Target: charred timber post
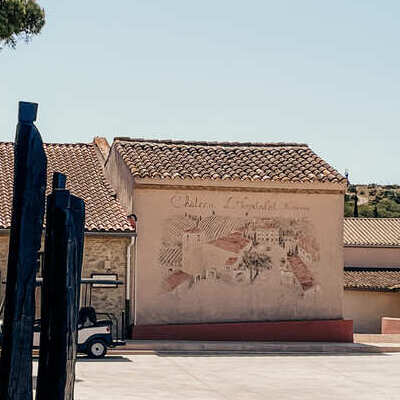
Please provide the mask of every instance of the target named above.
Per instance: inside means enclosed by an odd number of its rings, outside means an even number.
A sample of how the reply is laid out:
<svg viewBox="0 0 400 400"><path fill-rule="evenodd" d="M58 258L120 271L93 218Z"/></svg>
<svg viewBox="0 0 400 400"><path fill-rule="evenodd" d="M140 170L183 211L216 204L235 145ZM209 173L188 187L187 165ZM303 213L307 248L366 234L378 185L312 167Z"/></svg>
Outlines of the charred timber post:
<svg viewBox="0 0 400 400"><path fill-rule="evenodd" d="M66 176L56 172L53 177L53 192L48 196L47 203L45 254L43 273L41 320L40 354L36 396L36 400L72 400L74 395L75 365L77 346L77 328L80 294L80 285L84 237L85 208L83 200L70 194L65 188Z"/></svg>
<svg viewBox="0 0 400 400"><path fill-rule="evenodd" d="M3 342L0 365L0 400L32 400L32 353L33 325L35 313L35 304L34 300L38 253L40 249L42 229L43 225L47 161L43 148L42 140L39 132L33 123L36 119L37 111L37 104L32 103L20 102L14 150L14 171L13 204L9 248L3 334Z"/></svg>

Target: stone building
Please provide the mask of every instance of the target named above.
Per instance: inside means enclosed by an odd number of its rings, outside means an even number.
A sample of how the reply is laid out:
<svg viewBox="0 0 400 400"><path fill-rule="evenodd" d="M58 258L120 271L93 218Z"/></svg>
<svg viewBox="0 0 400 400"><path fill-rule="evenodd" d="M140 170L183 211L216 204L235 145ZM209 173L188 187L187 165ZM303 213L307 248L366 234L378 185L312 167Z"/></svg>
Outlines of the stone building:
<svg viewBox="0 0 400 400"><path fill-rule="evenodd" d="M118 318L121 326L121 314L126 311L129 302L131 265L133 258L131 254L135 238L134 229L127 219L127 215L117 199L114 191L105 178L102 166L102 156L98 146L94 143L88 144L45 144L44 146L48 161L47 194L51 191L51 178L54 171L62 172L67 175L67 187L72 193L85 199L86 209L84 258L82 277L89 277L96 275L112 275L125 283L117 288L92 288L92 303L98 312L113 312ZM6 279L9 232L11 220L13 180L13 143L0 142L0 270L2 282ZM4 294L4 285L0 285L2 298Z"/></svg>
<svg viewBox="0 0 400 400"><path fill-rule="evenodd" d="M317 323L307 331L323 328L326 321L339 331L343 317L343 198L347 180L315 154L307 145L283 143L223 143L168 141L116 138L109 150L104 149L106 177L112 184L123 207L137 217L137 240L134 276L131 295L131 314L134 324L133 335L146 327L148 333L156 327L170 327L177 323L179 328L196 324L236 323L234 330L243 322L280 321L313 321ZM329 338L325 330L320 339Z"/></svg>
<svg viewBox="0 0 400 400"><path fill-rule="evenodd" d="M381 317L395 317L400 318L400 296L398 292L400 288L400 218L345 218L344 225L344 263L345 269L344 316L354 321L354 331L360 333L381 333Z"/></svg>

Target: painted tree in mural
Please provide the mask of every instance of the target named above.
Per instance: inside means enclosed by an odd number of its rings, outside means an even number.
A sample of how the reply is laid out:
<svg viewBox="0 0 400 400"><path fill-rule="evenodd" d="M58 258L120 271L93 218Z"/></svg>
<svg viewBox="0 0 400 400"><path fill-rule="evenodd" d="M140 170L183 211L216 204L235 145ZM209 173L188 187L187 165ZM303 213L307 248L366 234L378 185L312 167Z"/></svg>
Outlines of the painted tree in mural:
<svg viewBox="0 0 400 400"><path fill-rule="evenodd" d="M267 270L271 269L272 265L271 258L267 255L262 253L258 253L253 247L247 251L244 252L242 259L239 265L239 269L248 271L251 284L256 279L263 270Z"/></svg>

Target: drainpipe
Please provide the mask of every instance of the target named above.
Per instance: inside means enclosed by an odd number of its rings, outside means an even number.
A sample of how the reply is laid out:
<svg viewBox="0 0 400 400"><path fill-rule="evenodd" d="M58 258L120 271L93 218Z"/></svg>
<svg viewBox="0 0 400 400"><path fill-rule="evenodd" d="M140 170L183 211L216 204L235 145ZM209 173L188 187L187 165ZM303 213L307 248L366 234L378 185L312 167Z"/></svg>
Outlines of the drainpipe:
<svg viewBox="0 0 400 400"><path fill-rule="evenodd" d="M125 328L126 328L127 332L131 322L131 259L132 249L136 247L136 235L131 237L130 243L127 247L127 255L126 260L127 258L126 275L126 304L125 308L126 318L125 316L126 324ZM136 250L133 257L133 268L135 263L135 256Z"/></svg>
<svg viewBox="0 0 400 400"><path fill-rule="evenodd" d="M135 228L135 234L131 238L130 244L127 247L127 256L126 285L126 295L125 314L126 312L125 323L126 333L130 332L129 331L129 327L132 321L131 315L132 293L132 286L131 282L132 274L132 268L133 270L134 277L133 292L133 301L134 309L136 309L135 293L136 291L136 252L137 222L137 218L135 214L131 214L127 217L131 225L131 226ZM133 318L133 323L135 320L135 315ZM130 336L129 334L126 336Z"/></svg>
<svg viewBox="0 0 400 400"><path fill-rule="evenodd" d="M138 249L137 243L137 239L136 241L137 236L135 236L134 258L134 269L133 267L134 275L133 295L134 307L134 318L133 323L135 326L137 319L137 271L137 258L138 260L137 253L137 247Z"/></svg>

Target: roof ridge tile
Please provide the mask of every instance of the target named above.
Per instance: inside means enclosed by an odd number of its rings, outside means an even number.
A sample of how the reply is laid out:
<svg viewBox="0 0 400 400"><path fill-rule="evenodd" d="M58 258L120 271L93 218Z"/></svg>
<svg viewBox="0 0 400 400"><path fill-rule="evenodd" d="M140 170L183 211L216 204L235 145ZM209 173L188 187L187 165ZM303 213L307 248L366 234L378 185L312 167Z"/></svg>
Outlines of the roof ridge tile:
<svg viewBox="0 0 400 400"><path fill-rule="evenodd" d="M309 147L306 143L284 142L249 142L209 141L204 141L163 139L140 138L122 137L115 137L113 142L148 143L160 145L173 145L194 146L217 147L244 147L248 148L271 147L303 147L307 148Z"/></svg>

